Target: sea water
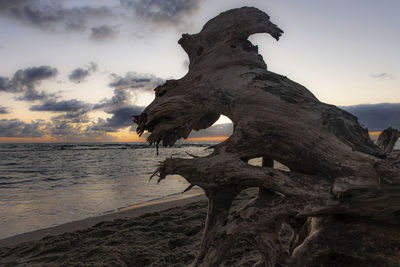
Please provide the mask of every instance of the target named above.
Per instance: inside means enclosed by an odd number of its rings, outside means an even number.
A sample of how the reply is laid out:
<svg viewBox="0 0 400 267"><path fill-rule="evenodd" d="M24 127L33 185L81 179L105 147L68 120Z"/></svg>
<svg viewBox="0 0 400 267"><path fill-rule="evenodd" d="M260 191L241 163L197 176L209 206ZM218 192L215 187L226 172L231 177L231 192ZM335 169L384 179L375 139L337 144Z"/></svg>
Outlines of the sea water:
<svg viewBox="0 0 400 267"><path fill-rule="evenodd" d="M189 157L188 153L193 155L204 156L211 153L213 149L206 149L214 143L184 143L178 144L171 148L160 148L157 156L155 148L151 147L144 143L62 143L0 144L0 238L6 237L55 225L98 215L132 205L173 194L180 194L188 185L185 179L176 175L171 176L157 184L157 177L149 183L149 178L162 160L169 157Z"/></svg>

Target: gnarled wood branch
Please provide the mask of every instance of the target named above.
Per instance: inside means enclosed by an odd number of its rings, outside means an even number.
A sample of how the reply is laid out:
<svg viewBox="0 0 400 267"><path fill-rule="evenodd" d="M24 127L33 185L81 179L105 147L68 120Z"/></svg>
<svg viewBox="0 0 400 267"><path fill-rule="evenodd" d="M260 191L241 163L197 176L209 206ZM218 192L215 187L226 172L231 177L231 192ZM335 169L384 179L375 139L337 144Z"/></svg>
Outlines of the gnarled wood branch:
<svg viewBox="0 0 400 267"><path fill-rule="evenodd" d="M255 245L260 254L259 266L289 265L296 266L399 266L400 252L391 248L400 246L399 228L400 216L400 166L397 154L389 154L394 138L390 138L389 145L377 146L369 138L367 130L360 126L356 117L334 106L320 102L309 90L285 77L269 71L258 51L247 39L251 34L265 32L278 40L283 31L270 21L268 15L255 8L245 7L227 11L210 20L197 35L184 34L179 42L188 54L190 59L189 72L180 80L170 80L155 89L156 99L135 119L139 136L145 131L150 132L148 141L157 145L162 142L166 146L172 146L179 138L187 138L191 131L209 127L222 115L228 116L234 124L233 135L225 141L215 146L212 155L189 159L167 158L156 171L160 180L171 174L180 174L192 185L197 185L203 188L209 200L209 210L201 247L193 266L217 266L237 240L246 240ZM249 187L259 187L258 198L241 210L229 215L231 204L237 194ZM289 250L283 250L277 236L283 223L290 224L295 232ZM249 166L247 160L261 156L264 162L262 167ZM281 171L273 168L273 159L289 167L290 172ZM390 246L384 245L383 239L387 240Z"/></svg>

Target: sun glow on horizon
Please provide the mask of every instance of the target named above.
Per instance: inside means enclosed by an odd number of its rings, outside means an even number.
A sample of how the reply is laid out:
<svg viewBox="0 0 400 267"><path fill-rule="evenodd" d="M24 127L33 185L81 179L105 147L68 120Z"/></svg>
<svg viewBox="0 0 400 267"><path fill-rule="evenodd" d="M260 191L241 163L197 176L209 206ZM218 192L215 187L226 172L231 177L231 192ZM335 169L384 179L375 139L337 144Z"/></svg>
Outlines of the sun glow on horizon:
<svg viewBox="0 0 400 267"><path fill-rule="evenodd" d="M188 138L187 141L224 141L230 137L226 136L218 136L216 137L202 137Z"/></svg>

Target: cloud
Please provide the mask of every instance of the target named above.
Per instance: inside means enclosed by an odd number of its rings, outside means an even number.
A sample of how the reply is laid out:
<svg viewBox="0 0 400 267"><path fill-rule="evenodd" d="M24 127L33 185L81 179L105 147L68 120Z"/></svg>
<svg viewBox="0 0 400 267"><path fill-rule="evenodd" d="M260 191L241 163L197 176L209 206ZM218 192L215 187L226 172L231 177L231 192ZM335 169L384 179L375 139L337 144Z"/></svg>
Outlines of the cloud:
<svg viewBox="0 0 400 267"><path fill-rule="evenodd" d="M96 140L103 141L111 141L116 139L108 134L104 131L96 131L87 126L83 126L82 124L74 123L70 121L62 120L55 120L47 130L48 135L61 141L67 141L84 142L82 141L88 142L92 142Z"/></svg>
<svg viewBox="0 0 400 267"><path fill-rule="evenodd" d="M93 109L93 105L85 102L74 99L70 100L58 101L51 101L45 102L39 105L34 105L30 107L30 111L44 111L48 112L59 113L63 112L65 113L51 118L53 122L65 121L71 123L88 123L89 121L88 113Z"/></svg>
<svg viewBox="0 0 400 267"><path fill-rule="evenodd" d="M112 118L103 119L99 119L95 124L91 126L91 130L99 131L112 132L116 132L120 129L128 127L133 125L133 116L140 114L144 109L144 107L132 105L129 106L119 107L112 110L106 111L108 114L112 114ZM131 126L131 131L134 130Z"/></svg>
<svg viewBox="0 0 400 267"><path fill-rule="evenodd" d="M103 99L99 104L94 105L93 110L102 109L108 112L120 108L128 106L132 106L136 99L134 94L139 91L144 92L149 92L159 85L163 84L166 81L151 74L141 74L134 72L128 72L124 77L114 74L110 74L112 81L108 86L114 88L114 94L111 98L107 99Z"/></svg>
<svg viewBox="0 0 400 267"><path fill-rule="evenodd" d="M31 101L52 99L56 98L56 94L51 94L44 92L40 92L35 88L44 80L51 79L57 76L58 72L57 69L46 66L42 66L38 67L33 67L19 70L15 72L12 78L0 77L0 91L12 93L20 93L24 94L16 99L18 100Z"/></svg>
<svg viewBox="0 0 400 267"><path fill-rule="evenodd" d="M37 100L41 101L45 101L51 99L55 99L58 97L57 94L53 93L39 92L34 88L28 88L21 97L16 97L16 100L32 102Z"/></svg>
<svg viewBox="0 0 400 267"><path fill-rule="evenodd" d="M71 100L59 101L58 102L54 101L49 101L44 103L40 105L34 105L30 107L31 112L32 111L38 111L59 112L74 112L85 109L90 109L91 105L86 103L85 102L74 99Z"/></svg>
<svg viewBox="0 0 400 267"><path fill-rule="evenodd" d="M91 1L90 5L72 4L68 1L34 0L0 0L0 15L16 20L26 25L44 30L48 30L55 33L72 32L80 32L89 31L90 39L97 41L109 40L115 37L118 32L115 27L107 26L111 23L115 25L121 25L126 29L130 29L139 24L147 24L151 23L161 25L168 25L177 27L181 26L184 20L198 10L199 4L202 0L122 0L113 2L101 1Z"/></svg>
<svg viewBox="0 0 400 267"><path fill-rule="evenodd" d="M62 1L32 0L12 0L14 1L1 0L0 5L0 13L6 16L17 20L28 25L43 29L54 30L82 31L87 28L88 21L93 19L113 17L113 12L111 8L106 6L96 7L84 6L68 8L65 8Z"/></svg>
<svg viewBox="0 0 400 267"><path fill-rule="evenodd" d="M123 77L115 74L111 74L112 82L108 85L111 87L121 89L134 89L142 91L152 91L156 87L166 82L165 80L156 76L152 74L141 74L134 72L129 72Z"/></svg>
<svg viewBox="0 0 400 267"><path fill-rule="evenodd" d="M103 99L99 104L94 105L93 110L103 110L107 113L112 115L112 118L102 119L100 118L96 123L92 125L91 129L97 131L115 132L122 128L133 126L133 116L141 113L144 109L144 107L134 105L134 96L130 93L132 92L123 86L120 88L114 88L114 94L111 98L107 99Z"/></svg>
<svg viewBox="0 0 400 267"><path fill-rule="evenodd" d="M69 112L52 118L51 127L48 128L49 135L57 139L81 141L85 140L88 141L92 141L95 139L103 141L115 139L106 133L117 132L121 129L131 126L131 131L133 131L133 116L141 113L144 107L135 106L134 104L129 106L117 107L111 110L106 111L106 113L113 115L109 118L104 119L99 117L96 122L89 123L89 120L87 116L87 112L79 111L73 113ZM86 122L86 125L82 124Z"/></svg>
<svg viewBox="0 0 400 267"><path fill-rule="evenodd" d="M121 0L121 4L123 7L131 9L137 15L141 17L152 21L161 23L178 24L182 22L184 16L190 15L197 10L201 1L197 0L152 0L147 1L137 0Z"/></svg>
<svg viewBox="0 0 400 267"><path fill-rule="evenodd" d="M393 75L394 74L383 72L385 73L375 74L373 74L369 75L373 78L382 79L394 79L397 77Z"/></svg>
<svg viewBox="0 0 400 267"><path fill-rule="evenodd" d="M9 81L10 82L8 78L4 77L0 77L0 91L10 91L9 85Z"/></svg>
<svg viewBox="0 0 400 267"><path fill-rule="evenodd" d="M123 89L115 89L113 98L105 99L100 103L95 105L74 99L70 100L56 101L50 100L38 105L34 105L30 107L31 111L42 111L57 113L62 113L51 118L51 122L40 121L29 123L22 122L16 119L12 120L0 120L0 137L36 137L49 136L62 141L86 141L101 140L103 141L115 139L111 136L106 134L110 132L118 132L118 130L131 126L131 131L135 130L133 122L133 116L141 113L144 107L133 105L131 100L132 96L130 95L129 90ZM90 123L88 113L95 110L103 110L112 117L104 119L100 118L95 122Z"/></svg>
<svg viewBox="0 0 400 267"><path fill-rule="evenodd" d="M92 73L96 71L97 71L97 64L93 62L91 62L88 68L78 68L74 70L70 73L68 77L70 81L75 83L79 83L83 81Z"/></svg>
<svg viewBox="0 0 400 267"><path fill-rule="evenodd" d="M51 125L47 129L49 135L58 138L64 137L69 140L78 140L79 135L85 138L89 136L106 137L106 132L116 132L120 129L131 126L131 130L134 130L133 120L133 116L141 113L144 108L133 104L135 103L134 91L139 90L149 91L165 81L150 74L140 74L133 72L129 72L123 77L114 74L110 77L114 80L108 85L115 88L112 98L103 99L100 103L94 104L90 104L76 99L57 101L54 99L43 100L41 104L31 106L29 110L34 111L62 113L51 118ZM100 118L97 121L90 124L89 113L97 110L102 110L112 117L104 119ZM96 70L96 65L92 64L87 70L89 72Z"/></svg>
<svg viewBox="0 0 400 267"><path fill-rule="evenodd" d="M63 140L69 140L77 138L75 137L80 137L83 135L82 132L82 128L80 125L76 126L70 122L69 121L57 120L58 121L53 121L53 122L50 128L48 129L49 135L55 138Z"/></svg>
<svg viewBox="0 0 400 267"><path fill-rule="evenodd" d="M17 120L3 120L0 130L4 131L3 137L34 137L49 136L64 141L90 141L92 137L98 140L111 140L107 133L116 132L123 128L130 127L131 132L135 130L132 116L140 114L145 107L135 105L135 91L150 91L160 84L164 83L164 80L151 74L141 74L134 72L128 72L125 76L111 75L112 80L109 86L114 88L114 93L112 97L104 99L96 104L92 104L75 99L65 100L59 100L59 96L38 91L36 87L43 81L57 76L57 70L46 66L41 66L18 70L11 78L5 77L0 77L0 91L9 92L22 95L17 99L30 101L37 100L41 100L41 102L30 106L30 111L49 112L56 114L48 122L38 121L27 123ZM102 110L111 116L108 118L99 118L92 123L89 117L90 112ZM70 75L70 79L80 80L84 79L86 74L82 75L81 71L77 72L74 70ZM89 74L97 69L96 64L93 63L86 69Z"/></svg>
<svg viewBox="0 0 400 267"><path fill-rule="evenodd" d="M341 108L353 114L358 117L360 124L365 126L371 131L380 131L388 127L392 127L400 129L400 103L382 103L380 104L366 104L350 106L342 106Z"/></svg>
<svg viewBox="0 0 400 267"><path fill-rule="evenodd" d="M50 119L54 122L63 121L71 123L89 123L90 121L88 114L88 110L80 110L72 112L67 112L63 114L56 116L55 116Z"/></svg>
<svg viewBox="0 0 400 267"><path fill-rule="evenodd" d="M133 95L128 90L116 88L115 90L114 88L114 96L109 99L104 99L99 103L94 105L93 109L96 110L102 109L107 110L113 110L113 109L121 107L130 105L132 103Z"/></svg>
<svg viewBox="0 0 400 267"><path fill-rule="evenodd" d="M96 41L105 41L113 39L117 36L118 32L116 29L116 27L112 27L107 25L100 25L102 26L93 27L91 28L91 32L90 39Z"/></svg>
<svg viewBox="0 0 400 267"><path fill-rule="evenodd" d="M46 66L41 66L39 67L33 67L19 70L15 72L12 79L4 77L0 77L0 91L11 92L15 93L18 92L22 92L29 88L33 87L43 80L52 78L57 75L57 69Z"/></svg>
<svg viewBox="0 0 400 267"><path fill-rule="evenodd" d="M134 130L133 125L133 116L141 113L144 109L144 107L134 105L136 99L135 96L135 91L139 90L143 90L145 91L154 89L158 85L164 83L164 80L150 74L139 74L135 72L129 72L123 77L113 74L111 76L113 80L108 86L115 88L113 96L107 99L103 99L100 103L94 105L92 110L102 110L107 113L113 115L109 118L105 119L99 118L97 122L90 127L91 130L96 131L115 132L122 128L125 128L131 126L131 130Z"/></svg>
<svg viewBox="0 0 400 267"><path fill-rule="evenodd" d="M0 114L9 114L9 110L5 107L4 106L0 106Z"/></svg>
<svg viewBox="0 0 400 267"><path fill-rule="evenodd" d="M18 119L0 119L0 137L17 138L32 138L49 137L57 139L59 141L85 141L87 142L96 140L105 141L113 141L115 138L109 135L104 131L96 131L86 126L66 120L58 120L52 121L52 123L41 120L31 121L29 124Z"/></svg>
<svg viewBox="0 0 400 267"><path fill-rule="evenodd" d="M135 99L131 92L131 84L139 85L140 90L149 86L158 80L154 75L140 75L135 73L135 75L126 75L130 79L126 79L123 86L121 81L122 77L116 77L116 81L120 86L114 89L114 94L111 98L103 99L99 104L90 104L76 99L59 101L47 101L39 105L34 105L30 107L30 111L44 111L58 113L64 113L51 118L52 122L52 126L49 130L49 134L57 138L63 138L76 140L81 135L86 138L89 136L101 136L106 137L106 132L116 132L120 129L131 126L131 130L134 130L133 125L133 116L141 113L144 108L133 104ZM84 123L90 123L88 113L97 110L102 110L112 116L106 119L98 118L98 120L86 126L81 125ZM129 85L126 84L129 80Z"/></svg>
<svg viewBox="0 0 400 267"><path fill-rule="evenodd" d="M45 121L41 120L32 121L31 123L26 123L17 119L9 119L11 120L4 119L0 119L0 137L29 137L31 138L44 136L43 128L47 126L47 124Z"/></svg>

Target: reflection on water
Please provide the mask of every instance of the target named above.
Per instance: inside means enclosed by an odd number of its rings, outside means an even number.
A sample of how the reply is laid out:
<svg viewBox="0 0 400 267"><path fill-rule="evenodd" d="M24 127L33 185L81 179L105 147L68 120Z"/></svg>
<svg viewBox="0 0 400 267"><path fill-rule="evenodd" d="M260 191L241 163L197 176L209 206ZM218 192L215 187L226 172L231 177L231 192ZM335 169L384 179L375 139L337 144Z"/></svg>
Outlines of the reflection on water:
<svg viewBox="0 0 400 267"><path fill-rule="evenodd" d="M187 153L202 156L209 154L213 150L206 150L209 144L200 143L179 145L173 148L160 149L160 155L156 156L156 150L144 144L131 143L125 144L0 144L0 238L55 225L96 215L123 207L183 191L189 184L180 176L171 176L157 184L154 180L149 184L148 179L155 169L159 162L168 157L188 157Z"/></svg>

